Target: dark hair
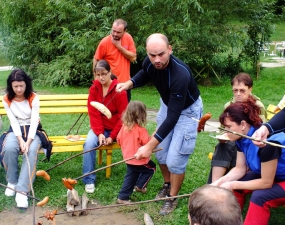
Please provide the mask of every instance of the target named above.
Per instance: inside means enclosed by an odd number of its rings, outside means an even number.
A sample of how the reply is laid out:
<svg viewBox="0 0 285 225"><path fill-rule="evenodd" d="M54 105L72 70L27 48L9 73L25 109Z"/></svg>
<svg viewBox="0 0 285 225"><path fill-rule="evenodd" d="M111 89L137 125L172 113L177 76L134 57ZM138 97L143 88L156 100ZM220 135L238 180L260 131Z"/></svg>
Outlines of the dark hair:
<svg viewBox="0 0 285 225"><path fill-rule="evenodd" d="M260 115L260 110L259 106L257 106L253 97L249 96L249 97L246 101L233 103L226 108L221 115L220 114L219 120L222 125L224 125L225 119L225 118L229 118L232 121L238 123L236 124L241 124L241 121L245 121L252 126L257 127L261 126L262 122L262 121L259 115Z"/></svg>
<svg viewBox="0 0 285 225"><path fill-rule="evenodd" d="M144 126L146 123L147 115L146 108L145 104L140 101L130 101L126 109L123 114L122 119L124 125L128 127L129 130L131 130L134 125L137 124L140 126Z"/></svg>
<svg viewBox="0 0 285 225"><path fill-rule="evenodd" d="M17 81L24 81L26 85L26 88L24 94L25 99L29 99L29 98L33 91L32 82L32 80L23 70L19 69L14 69L10 74L7 79L7 83L6 92L9 100L11 101L15 96L16 95L12 87L12 82Z"/></svg>
<svg viewBox="0 0 285 225"><path fill-rule="evenodd" d="M97 72L95 71L104 69L108 71L109 73L111 70L111 68L109 64L106 60L99 60L94 68L94 71L92 72ZM111 74L111 80L117 79L117 77L113 74Z"/></svg>
<svg viewBox="0 0 285 225"><path fill-rule="evenodd" d="M126 21L122 19L117 19L112 23L115 24L113 23L119 24L123 24L124 28L124 31L127 29L128 25Z"/></svg>
<svg viewBox="0 0 285 225"><path fill-rule="evenodd" d="M242 83L246 86L250 88L253 86L253 82L249 74L245 73L240 73L234 77L231 82L231 86L232 86L236 83Z"/></svg>
<svg viewBox="0 0 285 225"><path fill-rule="evenodd" d="M191 195L189 199L188 207L188 211L190 216L191 224L197 223L201 225L242 225L242 216L240 206L234 194L230 191L226 189L211 185L207 184L199 188L194 191Z"/></svg>

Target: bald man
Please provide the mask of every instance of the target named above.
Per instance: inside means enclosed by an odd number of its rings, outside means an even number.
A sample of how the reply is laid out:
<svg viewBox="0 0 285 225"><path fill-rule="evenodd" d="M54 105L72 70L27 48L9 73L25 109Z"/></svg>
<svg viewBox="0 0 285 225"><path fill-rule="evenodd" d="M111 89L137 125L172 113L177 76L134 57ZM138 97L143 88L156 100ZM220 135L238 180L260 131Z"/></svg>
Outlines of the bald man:
<svg viewBox="0 0 285 225"><path fill-rule="evenodd" d="M209 224L214 225L229 225L227 224L236 225L241 225L243 224L241 211L240 206L235 196L232 191L222 188L215 186L209 185L207 184L195 190L191 195L189 199L188 208L188 218L191 225L205 225Z"/></svg>
<svg viewBox="0 0 285 225"><path fill-rule="evenodd" d="M168 196L168 197L177 196L183 182L187 164L190 156L194 150L197 133L197 122L190 118L200 119L203 112L203 105L199 90L189 67L183 62L172 55L172 48L169 44L168 39L164 34L157 33L149 36L146 42L146 48L147 56L142 65L142 69L130 80L124 83L120 83L116 86L118 92L142 86L151 81L153 83L160 95L160 108L157 117L157 127L156 131L147 144L139 148L135 156L140 159L150 156L153 149L161 147L163 149L155 154L158 161L164 179L164 183L161 189L157 194L156 199ZM178 204L176 197L165 201L160 211L161 216L171 213Z"/></svg>

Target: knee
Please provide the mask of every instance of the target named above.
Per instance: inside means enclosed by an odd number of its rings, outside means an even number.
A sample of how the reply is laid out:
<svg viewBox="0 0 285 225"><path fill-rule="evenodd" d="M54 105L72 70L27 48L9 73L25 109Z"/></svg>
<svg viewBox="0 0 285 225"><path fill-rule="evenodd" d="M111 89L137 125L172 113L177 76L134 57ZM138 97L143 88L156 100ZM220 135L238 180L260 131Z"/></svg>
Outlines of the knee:
<svg viewBox="0 0 285 225"><path fill-rule="evenodd" d="M251 196L250 201L255 204L261 206L263 206L266 201L264 197L264 190L257 190L253 191Z"/></svg>
<svg viewBox="0 0 285 225"><path fill-rule="evenodd" d="M174 163L174 159L173 161L168 162L168 160L166 164L169 171L174 174L179 174L177 175L185 173L186 168L187 167L179 163L175 162Z"/></svg>

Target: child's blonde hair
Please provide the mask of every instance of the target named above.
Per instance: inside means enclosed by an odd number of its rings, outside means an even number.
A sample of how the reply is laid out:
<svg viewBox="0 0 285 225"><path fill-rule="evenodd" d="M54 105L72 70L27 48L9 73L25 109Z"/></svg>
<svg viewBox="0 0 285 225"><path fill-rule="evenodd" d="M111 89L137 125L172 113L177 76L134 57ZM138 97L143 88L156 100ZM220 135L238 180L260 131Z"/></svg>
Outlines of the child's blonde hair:
<svg viewBox="0 0 285 225"><path fill-rule="evenodd" d="M123 112L122 120L123 124L129 129L127 130L131 130L134 125L137 124L140 126L145 126L146 124L147 115L146 108L145 104L140 101L130 101L124 113Z"/></svg>

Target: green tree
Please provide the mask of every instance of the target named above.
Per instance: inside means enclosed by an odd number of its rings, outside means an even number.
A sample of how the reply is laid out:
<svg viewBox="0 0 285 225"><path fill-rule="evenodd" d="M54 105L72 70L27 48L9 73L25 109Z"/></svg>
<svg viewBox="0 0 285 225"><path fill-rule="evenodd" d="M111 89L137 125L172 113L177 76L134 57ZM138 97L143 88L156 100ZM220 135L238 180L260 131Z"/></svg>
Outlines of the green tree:
<svg viewBox="0 0 285 225"><path fill-rule="evenodd" d="M235 74L240 68L240 62L249 58L254 66L259 59L258 43L266 41L270 38L273 5L275 1L241 0L187 0L183 1L173 0L73 0L49 0L45 1L25 0L20 1L0 0L0 34L5 47L3 51L11 64L28 70L39 81L51 85L67 85L71 84L84 85L89 85L92 78L92 59L97 45L104 36L109 34L112 23L116 18L123 18L129 23L128 30L134 38L137 48L138 57L137 62L138 68L145 56L145 40L152 33L161 32L168 36L175 55L187 63L197 75L204 68L212 68L207 71L207 76L218 76ZM240 19L242 23L232 23Z"/></svg>

